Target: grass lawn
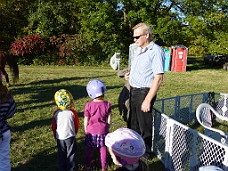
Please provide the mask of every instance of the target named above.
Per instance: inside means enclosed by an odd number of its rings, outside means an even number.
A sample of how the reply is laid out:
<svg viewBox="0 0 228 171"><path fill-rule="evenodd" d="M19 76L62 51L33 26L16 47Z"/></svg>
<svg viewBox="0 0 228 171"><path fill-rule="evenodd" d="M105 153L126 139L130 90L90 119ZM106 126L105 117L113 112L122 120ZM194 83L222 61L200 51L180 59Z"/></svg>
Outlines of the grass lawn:
<svg viewBox="0 0 228 171"><path fill-rule="evenodd" d="M57 151L56 144L51 129L51 122L52 114L56 107L53 98L54 93L60 88L68 89L72 94L75 100L75 108L78 113L81 123L81 127L77 136L78 148L78 160L79 170L83 170L85 153L85 147L83 143L84 138L83 121L83 112L85 104L90 100L86 92L85 87L90 80L94 78L98 78L102 80L106 83L107 89L106 100L110 101L112 105L114 123L111 127L111 131L121 126L126 125L122 118L119 114L117 100L118 102L118 96L125 82L124 79L117 76L118 71L113 71L110 66L105 67L101 66L97 67L61 66L19 66L20 74L20 79L18 83L10 87L17 104L17 112L13 118L9 120L11 127L12 140L11 143L11 155L12 171L57 171ZM164 81L158 93L158 99L162 98L195 93L208 92L215 92L228 93L227 84L228 86L228 71L222 70L222 68L216 68L212 69L203 67L200 62L194 61L188 64L187 71L179 73L175 72L166 72L164 76ZM163 165L156 157L149 164L150 170L163 171ZM94 156L99 167L99 162L98 151ZM110 164L109 169L113 170L114 167L108 158ZM98 166L95 170L99 170Z"/></svg>

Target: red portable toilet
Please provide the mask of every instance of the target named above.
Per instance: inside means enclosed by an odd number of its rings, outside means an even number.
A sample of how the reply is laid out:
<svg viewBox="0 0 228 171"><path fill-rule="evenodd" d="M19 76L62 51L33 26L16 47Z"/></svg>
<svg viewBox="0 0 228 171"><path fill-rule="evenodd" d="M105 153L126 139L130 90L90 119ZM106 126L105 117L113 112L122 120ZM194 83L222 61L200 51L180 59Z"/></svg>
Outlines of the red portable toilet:
<svg viewBox="0 0 228 171"><path fill-rule="evenodd" d="M171 71L174 72L186 72L187 59L188 49L188 48L183 45L177 45L172 47L172 56Z"/></svg>

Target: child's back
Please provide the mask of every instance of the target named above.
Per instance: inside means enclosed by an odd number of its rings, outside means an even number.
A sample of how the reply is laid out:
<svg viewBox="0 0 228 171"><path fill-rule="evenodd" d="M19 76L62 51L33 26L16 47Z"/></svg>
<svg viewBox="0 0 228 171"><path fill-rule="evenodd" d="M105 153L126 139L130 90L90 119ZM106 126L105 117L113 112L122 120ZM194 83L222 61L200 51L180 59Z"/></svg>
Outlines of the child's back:
<svg viewBox="0 0 228 171"><path fill-rule="evenodd" d="M57 126L56 129L56 136L54 136L58 139L62 139L63 140L71 137L75 137L78 130L78 124L75 118L77 117L76 115L76 111L72 109L67 109L63 110L57 110L54 115L55 121Z"/></svg>
<svg viewBox="0 0 228 171"><path fill-rule="evenodd" d="M76 137L75 137L78 131L80 125L79 121L78 116L75 110L72 109L73 103L73 98L70 92L64 89L60 89L55 93L54 98L58 108L54 113L52 119L52 130L57 143L58 153L58 166L60 171L72 171L76 169Z"/></svg>
<svg viewBox="0 0 228 171"><path fill-rule="evenodd" d="M10 127L7 120L10 118L12 118L16 112L16 104L14 99L12 95L8 90L7 87L2 84L2 81L0 76L0 171L9 171L11 170L10 159L10 140L11 138ZM1 71L0 74L1 76Z"/></svg>
<svg viewBox="0 0 228 171"><path fill-rule="evenodd" d="M106 161L107 149L104 142L105 142L105 137L106 135L109 131L109 125L111 121L111 104L108 102L104 100L104 95L106 92L106 87L104 83L100 80L95 79L90 81L87 85L86 89L89 96L92 100L92 101L87 103L84 110L84 119L85 141L85 145L87 146L86 151L86 169L89 170L91 169L92 158L93 152L95 148L99 148L100 152L100 157L102 170L106 170Z"/></svg>
<svg viewBox="0 0 228 171"><path fill-rule="evenodd" d="M107 121L107 117L108 119L110 112L111 114L111 105L109 102L105 101L91 101L86 104L84 112L84 116L89 117L89 119L86 130L88 132L86 133L95 134L107 134L109 130L109 124Z"/></svg>

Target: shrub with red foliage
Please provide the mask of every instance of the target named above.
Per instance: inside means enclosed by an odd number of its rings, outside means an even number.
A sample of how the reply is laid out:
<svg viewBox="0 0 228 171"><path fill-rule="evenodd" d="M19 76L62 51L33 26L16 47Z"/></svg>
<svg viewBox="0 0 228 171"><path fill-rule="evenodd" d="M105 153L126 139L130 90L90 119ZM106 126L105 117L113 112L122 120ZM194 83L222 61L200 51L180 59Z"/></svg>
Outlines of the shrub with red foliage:
<svg viewBox="0 0 228 171"><path fill-rule="evenodd" d="M56 37L57 36L50 37L50 44L56 46L56 47L58 50L59 51L58 54L60 57L72 56L75 52L75 49L78 49L79 43L79 39L77 34L75 35L71 35L63 34Z"/></svg>
<svg viewBox="0 0 228 171"><path fill-rule="evenodd" d="M11 43L11 47L10 52L14 55L22 55L22 56L30 54L35 54L39 53L43 51L45 47L45 41L42 37L41 35L37 34L31 34L33 35L28 35L23 37L23 38L18 39Z"/></svg>

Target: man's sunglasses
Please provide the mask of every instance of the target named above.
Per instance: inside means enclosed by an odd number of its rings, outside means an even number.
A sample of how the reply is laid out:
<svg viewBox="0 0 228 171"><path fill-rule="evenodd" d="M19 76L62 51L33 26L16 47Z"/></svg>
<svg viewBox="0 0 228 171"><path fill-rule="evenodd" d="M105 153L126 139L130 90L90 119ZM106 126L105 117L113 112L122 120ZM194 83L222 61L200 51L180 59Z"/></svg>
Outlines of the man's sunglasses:
<svg viewBox="0 0 228 171"><path fill-rule="evenodd" d="M142 36L144 35L140 35L138 36L133 36L133 39L138 39Z"/></svg>

